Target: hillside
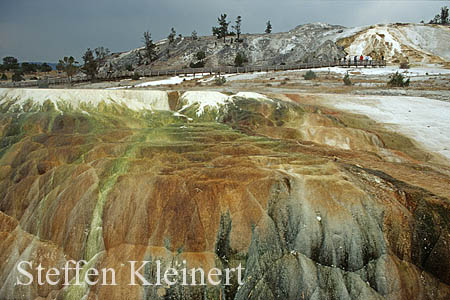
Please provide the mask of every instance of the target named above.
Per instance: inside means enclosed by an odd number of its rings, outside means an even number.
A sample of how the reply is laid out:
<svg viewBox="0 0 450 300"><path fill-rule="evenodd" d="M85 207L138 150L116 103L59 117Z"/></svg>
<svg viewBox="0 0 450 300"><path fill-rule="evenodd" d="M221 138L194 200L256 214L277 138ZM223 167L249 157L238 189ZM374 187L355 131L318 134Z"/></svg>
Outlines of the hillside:
<svg viewBox="0 0 450 300"><path fill-rule="evenodd" d="M365 55L370 55L375 59L381 59L382 55L390 63L398 63L406 60L414 64L439 64L447 66L450 59L450 28L445 26L421 24L400 24L378 25L354 28L318 23L299 26L288 32L268 34L256 34L242 35L242 43L231 42L234 37L228 37L226 43L212 36L199 37L196 41L190 37L177 38L171 46L167 40L158 41L157 46L158 59L151 65L145 60L143 48L135 49L128 52L113 54L108 60L102 70L115 72L124 71L130 68L135 70L156 69L180 69L188 67L191 62L196 62L195 56L200 50L206 53L205 66L221 66L234 65L234 59L237 53L244 53L248 60L250 65L276 65L321 60L332 60L346 56Z"/></svg>

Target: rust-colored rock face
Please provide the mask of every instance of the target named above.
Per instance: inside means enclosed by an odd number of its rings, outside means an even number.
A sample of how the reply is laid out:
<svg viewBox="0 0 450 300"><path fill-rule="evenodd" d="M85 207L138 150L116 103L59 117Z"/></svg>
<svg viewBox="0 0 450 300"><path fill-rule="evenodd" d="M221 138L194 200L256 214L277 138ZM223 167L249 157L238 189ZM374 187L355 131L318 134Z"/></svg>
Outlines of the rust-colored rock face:
<svg viewBox="0 0 450 300"><path fill-rule="evenodd" d="M173 93L160 97L159 110L142 105L103 101L89 105L77 103L77 108L65 105L49 94L50 100L34 106L31 98L26 106L21 99L4 95L0 102L0 299L450 299L450 179L448 166L431 163L428 154L417 148L406 138L384 130L368 119L302 103L302 96L282 95L273 99L237 96L213 102L213 94L197 95L201 99L211 100L209 109ZM240 263L244 268L242 286L234 276L230 285L160 286L129 285L131 274L129 261L159 261L165 266L175 266L184 260L189 268L236 268ZM47 268L62 268L70 260L85 260L84 271L89 267L114 269L117 285L89 284L82 280L81 285L43 284L19 285L16 280L27 281L17 269L22 260ZM155 282L155 265L148 265L142 273ZM71 270L68 277L73 284L75 273ZM37 279L37 270L29 271Z"/></svg>

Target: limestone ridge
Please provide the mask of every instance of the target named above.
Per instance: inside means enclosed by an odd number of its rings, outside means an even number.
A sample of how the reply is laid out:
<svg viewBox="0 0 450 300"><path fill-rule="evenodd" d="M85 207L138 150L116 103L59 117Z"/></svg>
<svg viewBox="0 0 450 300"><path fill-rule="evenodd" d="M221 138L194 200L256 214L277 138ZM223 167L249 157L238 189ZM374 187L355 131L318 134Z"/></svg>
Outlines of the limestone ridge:
<svg viewBox="0 0 450 300"><path fill-rule="evenodd" d="M224 94L213 92L172 93L153 91L109 91L105 94L78 90L5 90L0 90L0 299L7 299L269 299L449 299L450 295L450 210L448 190L436 188L436 184L446 187L450 181L446 168L427 161L427 155L410 143L390 143L391 139L401 140L401 136L384 131L366 118L296 102L298 95L264 95L253 93ZM122 267L129 260L162 261L165 266L174 266L185 259L190 266L207 268L246 267L243 285L182 287L129 286L130 270ZM89 261L86 267L117 269L117 286L16 285L17 264L21 259L59 268L69 259ZM154 279L155 270L149 266L143 273Z"/></svg>
<svg viewBox="0 0 450 300"><path fill-rule="evenodd" d="M205 36L194 39L187 37L178 38L171 44L166 40L162 40L157 43L157 59L152 65L145 61L143 47L126 52L113 54L109 57L101 71L105 74L109 71L113 73L124 71L130 68L137 71L165 69L179 69L188 68L190 63L196 60L197 53L202 51L206 54L205 67L232 66L237 53L241 52L245 54L249 61L249 65L259 66L288 64L317 61L331 61L348 55L352 56L369 55L376 59L385 58L389 62L398 63L406 60L412 63L446 64L450 59L450 54L448 47L450 40L450 30L448 26L421 24L398 24L376 25L364 27L346 28L342 26L319 23L313 23L299 26L288 32L265 34L242 34L242 43L231 42L233 36L228 37L226 43L212 36Z"/></svg>

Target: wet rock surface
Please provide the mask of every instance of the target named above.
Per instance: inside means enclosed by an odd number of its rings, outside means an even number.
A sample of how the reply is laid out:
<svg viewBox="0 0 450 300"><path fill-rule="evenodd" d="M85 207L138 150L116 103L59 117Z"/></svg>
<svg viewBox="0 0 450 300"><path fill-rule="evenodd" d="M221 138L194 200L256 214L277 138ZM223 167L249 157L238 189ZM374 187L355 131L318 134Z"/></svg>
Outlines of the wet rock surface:
<svg viewBox="0 0 450 300"><path fill-rule="evenodd" d="M448 166L430 162L429 156L402 137L382 130L369 119L302 103L299 95L265 98L253 94L231 96L218 104L206 106L190 101L179 92L158 99L171 103L157 104L172 110L138 109L114 101L68 107L56 99L36 105L16 105L20 99L4 97L0 102L0 283L0 299L160 299L448 299L450 295L450 207L448 190L436 188L435 184L449 186ZM242 287L234 279L231 286L129 286L130 270L122 266L131 260L161 261L168 267L186 259L188 266L207 268L246 267ZM119 286L83 285L78 286L48 285L17 286L17 262L26 260L47 266L61 267L70 259L87 261L87 266L116 269ZM149 278L155 279L155 270L151 266L144 271ZM208 100L213 94L196 95Z"/></svg>

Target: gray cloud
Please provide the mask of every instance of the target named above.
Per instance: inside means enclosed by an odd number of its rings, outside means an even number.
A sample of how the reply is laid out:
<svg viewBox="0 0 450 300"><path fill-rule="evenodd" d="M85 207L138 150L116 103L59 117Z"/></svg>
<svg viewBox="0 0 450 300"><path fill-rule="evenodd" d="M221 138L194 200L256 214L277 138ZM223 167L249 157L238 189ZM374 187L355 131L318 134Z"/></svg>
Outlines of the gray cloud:
<svg viewBox="0 0 450 300"><path fill-rule="evenodd" d="M54 62L65 55L72 55L80 59L83 52L89 47L104 46L115 52L127 50L141 46L141 36L146 29L151 31L155 40L163 38L167 35L171 27L175 27L178 32L188 36L194 29L200 34L210 34L211 29L220 13L227 13L232 20L238 15L243 16L243 32L255 33L264 31L266 21L270 19L274 27L274 31L287 31L301 24L312 22L323 22L348 26L358 26L379 23L428 21L438 12L440 7L448 5L448 1L360 1L256 0L230 0L226 1L210 0L96 0L63 1L59 0L20 0L8 1L0 0L0 58L9 55L17 56L21 61L47 61Z"/></svg>

